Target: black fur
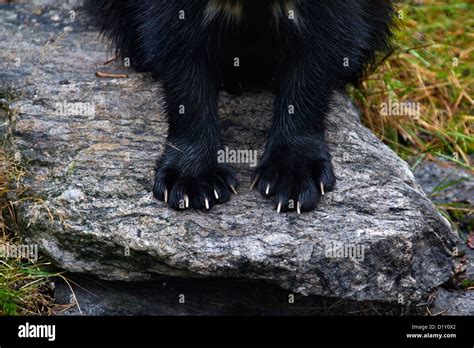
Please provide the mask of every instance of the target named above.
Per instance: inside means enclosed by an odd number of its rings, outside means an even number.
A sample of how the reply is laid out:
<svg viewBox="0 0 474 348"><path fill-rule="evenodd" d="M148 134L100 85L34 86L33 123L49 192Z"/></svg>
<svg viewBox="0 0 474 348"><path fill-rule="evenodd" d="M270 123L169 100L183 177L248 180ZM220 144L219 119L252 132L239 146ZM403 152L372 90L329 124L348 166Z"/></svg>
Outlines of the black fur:
<svg viewBox="0 0 474 348"><path fill-rule="evenodd" d="M190 207L206 210L206 198L210 207L228 200L237 181L230 168L217 162L217 151L223 147L220 136L217 103L218 94L221 84L229 92L239 94L245 86L274 86L276 94L273 123L265 152L254 174L255 186L264 196L274 197L276 206L280 203L282 211L291 210L309 211L315 208L323 192L332 190L335 184L331 158L324 140L324 120L332 93L359 79L365 67L373 61L375 52L386 47L389 36L393 6L389 0L216 0L236 6L240 2L243 11L239 19L227 17L223 11L211 16L205 11L210 0L102 0L92 2L104 31L123 56L130 58L133 66L140 71L149 70L162 81L165 89L169 124L168 146L158 163L154 188L154 196L164 201L166 189L168 193L168 204L175 209L186 209L186 196ZM235 56L239 57L241 64L238 69L233 66ZM289 17L289 10L294 10L295 19ZM185 114L180 114L180 106L185 106ZM281 15L276 17L274 12L276 8ZM293 106L294 114L289 112Z"/></svg>

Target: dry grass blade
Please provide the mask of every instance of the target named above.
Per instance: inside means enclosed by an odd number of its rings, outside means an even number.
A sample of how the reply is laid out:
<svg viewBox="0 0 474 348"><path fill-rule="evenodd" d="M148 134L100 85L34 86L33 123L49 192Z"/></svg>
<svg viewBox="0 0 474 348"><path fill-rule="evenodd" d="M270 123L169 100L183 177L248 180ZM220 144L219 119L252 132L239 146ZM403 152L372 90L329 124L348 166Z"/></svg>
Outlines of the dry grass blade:
<svg viewBox="0 0 474 348"><path fill-rule="evenodd" d="M396 48L382 59L380 64L364 82L359 90L352 89L351 94L362 109L364 123L404 158L429 152L434 160L440 156L473 171L471 159L474 149L474 139L472 123L474 76L471 71L474 62L472 58L472 39L466 31L474 26L474 5L468 1L450 0L442 1L428 0L422 2L411 0L399 5L404 17L399 22L400 29L395 34L395 42ZM382 105L390 103L397 106L412 103L420 108L417 117L407 114L381 115Z"/></svg>

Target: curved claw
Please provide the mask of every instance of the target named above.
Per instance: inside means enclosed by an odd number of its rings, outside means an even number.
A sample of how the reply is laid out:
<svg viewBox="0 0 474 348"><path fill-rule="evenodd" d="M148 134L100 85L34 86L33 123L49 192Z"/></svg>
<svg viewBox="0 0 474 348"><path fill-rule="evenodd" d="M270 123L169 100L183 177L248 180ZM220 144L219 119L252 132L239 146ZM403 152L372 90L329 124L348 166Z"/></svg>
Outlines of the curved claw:
<svg viewBox="0 0 474 348"><path fill-rule="evenodd" d="M256 176L256 177L249 188L249 190L255 189L254 188L257 183L258 183L259 179L259 175Z"/></svg>
<svg viewBox="0 0 474 348"><path fill-rule="evenodd" d="M185 207L186 209L189 208L189 199L188 195L185 195L184 197L185 203Z"/></svg>
<svg viewBox="0 0 474 348"><path fill-rule="evenodd" d="M205 198L205 204L206 210L209 210L210 209L209 202L208 198Z"/></svg>
<svg viewBox="0 0 474 348"><path fill-rule="evenodd" d="M232 191L235 195L238 195L238 193L234 187L233 185L229 185Z"/></svg>

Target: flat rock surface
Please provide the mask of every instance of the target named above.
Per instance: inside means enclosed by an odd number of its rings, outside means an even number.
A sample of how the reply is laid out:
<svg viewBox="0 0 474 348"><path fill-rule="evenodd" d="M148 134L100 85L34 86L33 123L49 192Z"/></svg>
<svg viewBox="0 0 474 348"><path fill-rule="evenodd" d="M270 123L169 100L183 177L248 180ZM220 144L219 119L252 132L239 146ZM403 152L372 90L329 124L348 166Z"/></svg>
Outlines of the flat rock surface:
<svg viewBox="0 0 474 348"><path fill-rule="evenodd" d="M454 167L448 163L439 163L423 161L416 168L414 172L417 181L433 202L440 203L462 203L468 205L474 205L474 178L471 172L458 167Z"/></svg>
<svg viewBox="0 0 474 348"><path fill-rule="evenodd" d="M233 166L243 186L229 203L216 207L209 213L190 211L182 213L173 211L152 198L153 168L165 141L166 129L160 85L146 75L138 74L121 67L119 62L106 66L107 51L95 28L88 25L86 15L78 8L72 19L69 10L27 5L0 5L0 80L4 93L9 93L10 120L3 120L3 132L11 135L9 149L29 172L21 181L29 188L27 197L18 207L18 215L28 241L39 244L42 250L60 266L70 271L91 274L110 280L151 280L158 274L189 277L226 277L265 280L304 295L313 294L357 300L418 301L434 288L448 279L453 273L452 251L456 241L454 233L418 185L407 164L360 124L357 111L345 96L336 95L328 122L328 140L338 181L336 190L326 196L316 211L301 215L276 213L272 204L247 189L252 169L247 163ZM222 94L220 105L225 143L231 149L261 151L271 118L272 95L264 93L248 93L239 98ZM95 76L97 70L129 74L125 79L102 79ZM364 252L348 257L327 253L333 247L342 247Z"/></svg>
<svg viewBox="0 0 474 348"><path fill-rule="evenodd" d="M455 291L442 288L435 290L431 299L427 304L408 307L401 304L385 304L380 302L366 301L359 302L335 299L318 296L300 296L260 281L215 279L182 279L165 276L160 280L140 282L106 281L92 278L84 275L68 274L69 285L60 278L56 279L54 295L58 306L56 314L61 315L280 315L423 315L430 313L436 315L474 315L474 291L459 290ZM427 195L431 194L436 186L448 177L457 183L437 194L435 199L446 199L446 196L463 199L469 191L469 173L452 167L423 161L414 171L415 176ZM467 254L465 277L474 280L474 252L459 241L458 247ZM179 302L180 294L185 296L185 304Z"/></svg>
<svg viewBox="0 0 474 348"><path fill-rule="evenodd" d="M436 296L436 301L432 310L432 314L441 314L447 316L470 316L474 315L474 291L451 291L441 288L440 288Z"/></svg>

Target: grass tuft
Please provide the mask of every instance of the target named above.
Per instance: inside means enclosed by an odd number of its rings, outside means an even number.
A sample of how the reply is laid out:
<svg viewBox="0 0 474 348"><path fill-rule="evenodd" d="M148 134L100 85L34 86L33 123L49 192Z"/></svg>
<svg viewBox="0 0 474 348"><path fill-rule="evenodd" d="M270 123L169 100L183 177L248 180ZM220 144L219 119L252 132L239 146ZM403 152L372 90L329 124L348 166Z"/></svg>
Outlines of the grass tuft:
<svg viewBox="0 0 474 348"><path fill-rule="evenodd" d="M15 212L15 202L10 201L10 197L20 196L25 190L20 183L21 178L25 175L25 171L14 158L8 156L4 151L0 149L0 315L48 315L53 313L53 303L51 277L59 275L52 272L51 264L41 258L37 259L33 256L15 253L13 258L11 253L12 247L17 248L23 244L18 235L18 227ZM2 110L2 117L7 112Z"/></svg>
<svg viewBox="0 0 474 348"><path fill-rule="evenodd" d="M427 159L435 160L441 158L472 170L471 156L474 150L473 133L473 99L474 77L472 53L473 49L474 5L468 1L450 0L443 1L429 0L410 0L399 5L399 28L395 33L395 47L393 51L363 83L358 89L350 88L350 94L363 111L363 122L381 139L405 159L422 156ZM381 116L382 105L402 105L418 105L420 114L391 115Z"/></svg>

